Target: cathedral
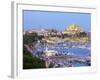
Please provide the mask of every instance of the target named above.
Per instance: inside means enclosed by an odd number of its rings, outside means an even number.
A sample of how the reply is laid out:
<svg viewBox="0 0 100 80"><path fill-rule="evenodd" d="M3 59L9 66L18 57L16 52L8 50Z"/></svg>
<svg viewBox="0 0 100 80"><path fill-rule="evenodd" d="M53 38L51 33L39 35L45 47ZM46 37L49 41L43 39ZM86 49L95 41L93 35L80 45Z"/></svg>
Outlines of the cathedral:
<svg viewBox="0 0 100 80"><path fill-rule="evenodd" d="M80 32L84 32L83 31L78 25L72 24L68 27L68 28L64 30L63 34L67 34L72 35L79 34Z"/></svg>

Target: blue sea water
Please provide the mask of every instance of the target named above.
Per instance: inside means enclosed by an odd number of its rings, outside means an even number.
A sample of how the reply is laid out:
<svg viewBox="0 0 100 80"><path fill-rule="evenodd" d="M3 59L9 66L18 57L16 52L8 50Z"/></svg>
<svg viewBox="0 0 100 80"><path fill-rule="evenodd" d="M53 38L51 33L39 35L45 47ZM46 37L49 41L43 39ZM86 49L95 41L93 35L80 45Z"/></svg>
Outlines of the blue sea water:
<svg viewBox="0 0 100 80"><path fill-rule="evenodd" d="M77 56L84 57L88 56L91 52L88 48L80 48L76 46L77 47L70 47L72 48L68 47L63 47L57 46L59 47L48 47L48 50L54 50L58 52L60 54L74 55ZM46 47L42 47L40 48L43 52L44 51Z"/></svg>
<svg viewBox="0 0 100 80"><path fill-rule="evenodd" d="M59 53L57 54L70 55L74 56L72 55L77 56L81 58L85 58L91 55L91 51L90 47L91 47L89 43L88 46L84 45L72 46L68 46L56 45L58 46L52 45L47 45L49 46L45 45L46 46L40 45L38 47L38 51L43 52L47 49L46 48L49 50L53 50L57 52ZM88 66L88 65L84 63L76 62L73 61L72 63L74 67L84 66ZM63 63L63 62L62 61L62 63Z"/></svg>

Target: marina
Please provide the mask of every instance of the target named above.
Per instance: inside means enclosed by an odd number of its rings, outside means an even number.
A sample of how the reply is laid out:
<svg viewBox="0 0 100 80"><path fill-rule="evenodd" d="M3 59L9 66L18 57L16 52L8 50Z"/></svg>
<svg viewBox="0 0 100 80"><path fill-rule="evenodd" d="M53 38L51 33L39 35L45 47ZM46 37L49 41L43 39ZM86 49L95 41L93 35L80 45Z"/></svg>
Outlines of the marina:
<svg viewBox="0 0 100 80"><path fill-rule="evenodd" d="M25 68L30 68L30 64L31 66L31 68L52 68L69 67L78 67L91 66L91 24L90 26L91 20L89 19L91 19L89 14L72 13L68 12L70 13L51 12L47 12L43 11L44 12L38 11L24 11L24 12L27 16L27 12L32 14L33 16L28 15L29 18L27 18L24 14L24 21L22 21L31 25L25 25L27 26L24 30L23 36L23 40L24 54L23 52L24 58L24 64ZM82 21L80 19L81 16L82 20L84 19L84 21ZM37 15L39 12L41 15ZM49 14L47 15L45 17L45 14ZM36 15L38 16L37 17L35 16L33 15ZM56 18L54 17L52 16L56 16ZM77 16L76 18L74 17ZM33 19L35 18L36 20ZM70 14L70 18L69 16ZM50 17L51 16L53 17ZM79 16L79 19L78 18ZM85 21L87 22L84 22Z"/></svg>
<svg viewBox="0 0 100 80"><path fill-rule="evenodd" d="M89 66L90 64L90 52L91 54L90 49L90 44L80 45L80 44L76 46L74 45L68 46L67 44L69 43L64 44L66 43L56 44L47 44L43 45L42 43L38 42L36 46L34 47L36 47L35 51L37 52L35 55L38 55L36 56L41 57L41 59L45 60L47 66L48 65L49 65L51 61L54 65L53 67L58 67L57 65L59 65L59 67L71 67L71 66L75 67L80 66ZM86 58L89 57L88 59ZM34 52L32 53L34 54Z"/></svg>

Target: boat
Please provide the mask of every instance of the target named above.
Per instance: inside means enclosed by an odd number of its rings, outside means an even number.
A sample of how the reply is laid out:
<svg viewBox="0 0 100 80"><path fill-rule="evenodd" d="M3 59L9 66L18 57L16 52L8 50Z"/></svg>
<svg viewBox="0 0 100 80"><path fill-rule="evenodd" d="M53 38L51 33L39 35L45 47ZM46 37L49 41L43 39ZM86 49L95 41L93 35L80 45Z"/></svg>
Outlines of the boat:
<svg viewBox="0 0 100 80"><path fill-rule="evenodd" d="M46 46L46 50L45 48L44 52L46 56L53 56L57 54L58 54L58 52L54 50L49 50Z"/></svg>

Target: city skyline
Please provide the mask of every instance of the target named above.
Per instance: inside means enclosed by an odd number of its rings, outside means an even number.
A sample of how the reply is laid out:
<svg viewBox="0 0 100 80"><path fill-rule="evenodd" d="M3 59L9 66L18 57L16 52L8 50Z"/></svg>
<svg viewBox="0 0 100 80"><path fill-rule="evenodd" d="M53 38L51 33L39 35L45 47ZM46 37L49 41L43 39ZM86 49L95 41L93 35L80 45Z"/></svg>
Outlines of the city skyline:
<svg viewBox="0 0 100 80"><path fill-rule="evenodd" d="M23 10L23 26L25 31L34 28L32 29L37 28L51 29L55 29L61 31L65 30L70 24L75 24L81 27L86 31L90 32L91 30L91 14L87 13L77 13L73 12L75 13L71 12L57 12L43 11L35 11L27 10Z"/></svg>

